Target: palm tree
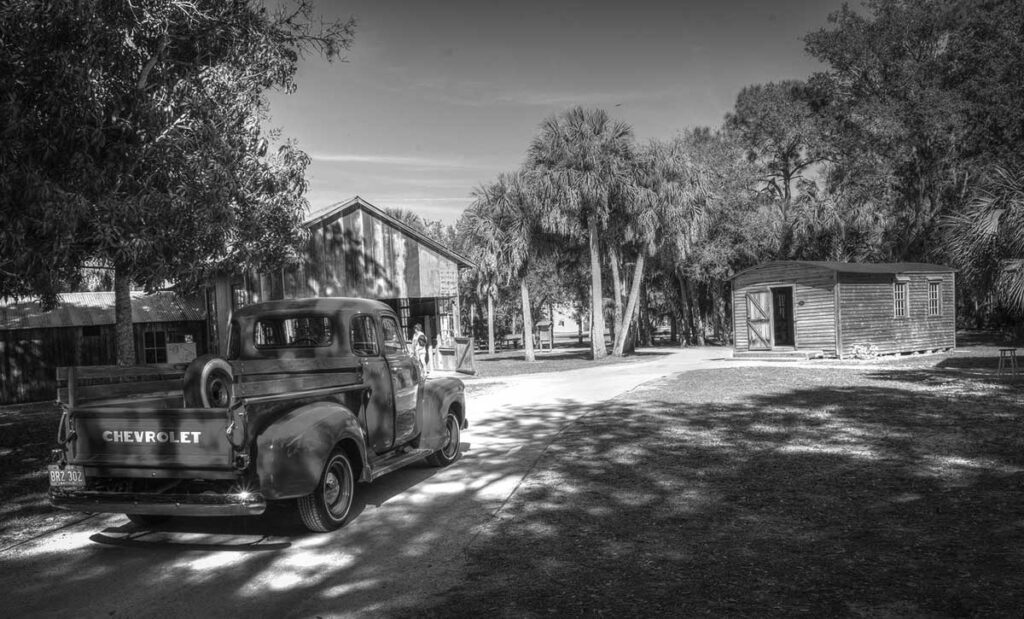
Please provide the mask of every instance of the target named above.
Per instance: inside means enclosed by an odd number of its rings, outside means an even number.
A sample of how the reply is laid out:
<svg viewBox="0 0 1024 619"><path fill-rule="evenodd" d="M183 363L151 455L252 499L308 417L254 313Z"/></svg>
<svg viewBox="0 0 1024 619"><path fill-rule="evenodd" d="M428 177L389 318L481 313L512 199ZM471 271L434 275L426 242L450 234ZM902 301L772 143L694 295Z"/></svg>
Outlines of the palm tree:
<svg viewBox="0 0 1024 619"><path fill-rule="evenodd" d="M632 130L628 124L610 119L603 110L576 107L546 120L528 150L527 163L547 204L554 207L540 213L542 222L550 231L583 237L589 241L591 270L591 337L593 358L597 359L608 355L604 340L604 325L600 242L602 230L606 228L615 197L629 191L633 181L632 173L634 142Z"/></svg>
<svg viewBox="0 0 1024 619"><path fill-rule="evenodd" d="M493 355L495 351L494 322L494 302L498 292L498 275L497 252L492 250L497 246L497 242L493 237L496 231L484 211L476 205L471 205L464 213L457 223L458 233L461 240L461 247L464 254L471 258L475 266L469 275L477 299L485 299L487 307L488 345L488 352Z"/></svg>
<svg viewBox="0 0 1024 619"><path fill-rule="evenodd" d="M527 280L531 259L535 251L534 240L536 225L532 212L531 190L524 172L519 171L509 174L501 174L494 183L481 187L474 191L475 201L471 207L478 213L480 224L487 231L480 236L488 241L487 252L496 257L497 268L507 282L515 279L519 282L522 307L524 352L526 361L535 361L532 335L533 325Z"/></svg>
<svg viewBox="0 0 1024 619"><path fill-rule="evenodd" d="M1024 313L1024 170L997 165L986 180L974 193L973 197L962 212L945 220L946 246L953 261L959 268L965 280L984 296L1005 301L1019 313Z"/></svg>

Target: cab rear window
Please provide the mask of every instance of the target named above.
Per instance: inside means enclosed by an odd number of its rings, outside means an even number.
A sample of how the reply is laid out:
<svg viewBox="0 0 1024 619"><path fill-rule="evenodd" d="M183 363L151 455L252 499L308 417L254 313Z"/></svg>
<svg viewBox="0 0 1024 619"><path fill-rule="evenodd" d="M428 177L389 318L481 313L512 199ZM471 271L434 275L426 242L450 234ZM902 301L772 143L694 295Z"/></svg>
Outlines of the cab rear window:
<svg viewBox="0 0 1024 619"><path fill-rule="evenodd" d="M255 324L254 342L257 349L291 348L312 348L332 345L335 331L330 318L326 316L295 316L293 317L271 317L259 319Z"/></svg>

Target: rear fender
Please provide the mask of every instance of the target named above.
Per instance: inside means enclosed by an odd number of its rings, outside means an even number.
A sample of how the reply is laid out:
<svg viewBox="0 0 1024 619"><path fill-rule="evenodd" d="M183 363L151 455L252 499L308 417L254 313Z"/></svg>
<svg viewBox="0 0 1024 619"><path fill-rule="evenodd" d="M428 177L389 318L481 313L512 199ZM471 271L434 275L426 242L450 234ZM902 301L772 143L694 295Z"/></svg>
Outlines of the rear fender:
<svg viewBox="0 0 1024 619"><path fill-rule="evenodd" d="M462 428L468 428L468 422L465 411L464 388L462 381L454 378L442 378L425 381L421 386L418 401L418 411L422 430L420 440L419 447L434 450L441 449L447 439L447 435L444 425L444 419L450 410L458 416Z"/></svg>
<svg viewBox="0 0 1024 619"><path fill-rule="evenodd" d="M288 413L270 426L257 438L257 472L263 497L272 500L291 498L307 495L313 491L318 483L327 458L339 442L347 441L353 444L359 455L350 452L350 456L362 463L361 469L365 470L367 464L364 435L356 415L346 407L332 402L319 402L300 407Z"/></svg>

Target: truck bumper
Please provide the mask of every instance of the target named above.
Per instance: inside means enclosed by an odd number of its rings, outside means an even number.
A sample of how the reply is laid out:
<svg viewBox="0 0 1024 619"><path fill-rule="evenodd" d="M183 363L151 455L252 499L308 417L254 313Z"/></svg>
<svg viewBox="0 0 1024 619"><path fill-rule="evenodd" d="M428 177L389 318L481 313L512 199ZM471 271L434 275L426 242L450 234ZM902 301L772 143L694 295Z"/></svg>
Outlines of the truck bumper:
<svg viewBox="0 0 1024 619"><path fill-rule="evenodd" d="M240 494L137 494L74 490L50 490L50 501L56 507L72 511L95 513L116 513L179 516L238 516L263 514L267 505L262 495L256 493Z"/></svg>

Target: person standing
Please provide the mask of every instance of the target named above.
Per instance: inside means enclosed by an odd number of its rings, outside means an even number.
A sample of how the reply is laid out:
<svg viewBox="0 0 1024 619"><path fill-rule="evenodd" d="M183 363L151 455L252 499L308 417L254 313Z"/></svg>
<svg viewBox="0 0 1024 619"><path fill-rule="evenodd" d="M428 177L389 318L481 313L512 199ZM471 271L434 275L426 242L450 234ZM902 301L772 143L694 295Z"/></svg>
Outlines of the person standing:
<svg viewBox="0 0 1024 619"><path fill-rule="evenodd" d="M420 323L415 323L412 337L412 350L413 356L424 364L425 371L429 373L427 339Z"/></svg>

